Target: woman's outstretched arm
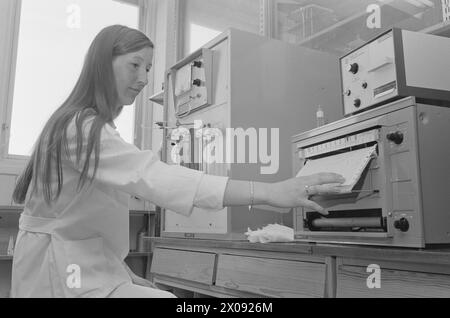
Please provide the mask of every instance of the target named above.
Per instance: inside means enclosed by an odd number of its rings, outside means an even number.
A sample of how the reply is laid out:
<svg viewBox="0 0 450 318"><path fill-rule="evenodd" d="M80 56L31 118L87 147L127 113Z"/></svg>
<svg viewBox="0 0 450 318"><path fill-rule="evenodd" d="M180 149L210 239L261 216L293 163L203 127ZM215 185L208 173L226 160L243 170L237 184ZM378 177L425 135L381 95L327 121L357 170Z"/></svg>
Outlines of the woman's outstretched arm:
<svg viewBox="0 0 450 318"><path fill-rule="evenodd" d="M332 173L320 173L309 176L292 178L281 182L273 183L253 182L253 205L269 205L275 207L287 208L300 207L307 207L315 210L324 215L329 214L326 210L313 201L309 200L309 197L315 195L322 195L339 193L339 185L346 180L342 176ZM225 190L223 206L234 206L247 205L251 204L252 198L252 187L249 181L229 180Z"/></svg>

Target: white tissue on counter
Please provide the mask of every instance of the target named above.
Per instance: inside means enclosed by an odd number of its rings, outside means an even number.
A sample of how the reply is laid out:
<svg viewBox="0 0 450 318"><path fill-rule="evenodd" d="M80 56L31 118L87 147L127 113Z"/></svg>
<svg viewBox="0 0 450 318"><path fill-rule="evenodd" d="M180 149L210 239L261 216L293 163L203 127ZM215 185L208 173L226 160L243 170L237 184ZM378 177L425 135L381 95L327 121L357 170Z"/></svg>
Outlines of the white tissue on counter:
<svg viewBox="0 0 450 318"><path fill-rule="evenodd" d="M252 243L257 243L257 242L261 243L280 242L290 242L294 240L294 231L292 228L277 224L270 224L260 229L256 229L258 230L253 231L249 228L245 234L248 236L248 240Z"/></svg>

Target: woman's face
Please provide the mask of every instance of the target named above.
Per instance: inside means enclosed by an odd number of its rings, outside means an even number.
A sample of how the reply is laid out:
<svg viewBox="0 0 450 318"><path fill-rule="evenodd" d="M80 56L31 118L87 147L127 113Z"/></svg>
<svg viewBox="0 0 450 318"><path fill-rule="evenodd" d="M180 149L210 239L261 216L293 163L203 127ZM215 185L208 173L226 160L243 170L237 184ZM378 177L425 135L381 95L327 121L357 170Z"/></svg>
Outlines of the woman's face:
<svg viewBox="0 0 450 318"><path fill-rule="evenodd" d="M152 66L153 52L153 48L145 48L138 51L118 56L113 61L113 71L114 71L117 89L119 99L117 107L120 107L124 105L129 105L133 104L136 97L140 92L148 83L148 73Z"/></svg>

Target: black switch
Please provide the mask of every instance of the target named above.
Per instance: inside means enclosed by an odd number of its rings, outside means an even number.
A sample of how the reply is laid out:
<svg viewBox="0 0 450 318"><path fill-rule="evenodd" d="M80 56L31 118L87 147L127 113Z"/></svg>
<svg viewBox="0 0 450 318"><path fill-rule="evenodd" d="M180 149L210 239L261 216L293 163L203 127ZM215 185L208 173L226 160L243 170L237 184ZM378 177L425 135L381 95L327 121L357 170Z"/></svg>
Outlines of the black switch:
<svg viewBox="0 0 450 318"><path fill-rule="evenodd" d="M194 61L193 64L194 67L201 68L202 66L202 62L200 61Z"/></svg>
<svg viewBox="0 0 450 318"><path fill-rule="evenodd" d="M193 82L193 85L200 87L202 83L203 82L199 79L195 79Z"/></svg>
<svg viewBox="0 0 450 318"><path fill-rule="evenodd" d="M351 64L350 64L347 68L350 73L354 74L358 73L359 69L359 65L357 63L353 63Z"/></svg>
<svg viewBox="0 0 450 318"><path fill-rule="evenodd" d="M399 131L396 132L387 134L386 138L391 141L398 145L399 145L403 142L404 138L404 134Z"/></svg>
<svg viewBox="0 0 450 318"><path fill-rule="evenodd" d="M357 98L359 99L355 99L354 101L354 105L357 109L358 108L361 106L361 99Z"/></svg>
<svg viewBox="0 0 450 318"><path fill-rule="evenodd" d="M400 219L395 221L394 224L394 226L397 230L398 229L403 232L407 232L409 229L409 223L407 219L406 218L402 218Z"/></svg>

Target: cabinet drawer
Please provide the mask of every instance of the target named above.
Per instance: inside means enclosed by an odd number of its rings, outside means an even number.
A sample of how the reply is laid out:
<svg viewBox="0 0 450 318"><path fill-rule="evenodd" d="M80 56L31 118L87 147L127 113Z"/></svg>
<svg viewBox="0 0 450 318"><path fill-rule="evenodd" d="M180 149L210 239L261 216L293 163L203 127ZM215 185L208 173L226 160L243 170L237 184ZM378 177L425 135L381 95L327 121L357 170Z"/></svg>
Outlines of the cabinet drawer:
<svg viewBox="0 0 450 318"><path fill-rule="evenodd" d="M215 260L215 254L211 253L193 252L180 250L157 248L154 250L151 270L152 274L159 274L168 276L207 284L211 285L213 282L213 276Z"/></svg>
<svg viewBox="0 0 450 318"><path fill-rule="evenodd" d="M325 285L326 265L322 263L305 262L253 257L248 257L228 255L219 255L216 282L217 286L249 292L256 294L272 297L323 297Z"/></svg>
<svg viewBox="0 0 450 318"><path fill-rule="evenodd" d="M374 271L362 266L346 265L339 264L337 271L337 297L343 297L360 298L371 297L375 298L384 297L450 297L450 275L385 268L380 265L379 276ZM379 284L376 283L378 279Z"/></svg>

